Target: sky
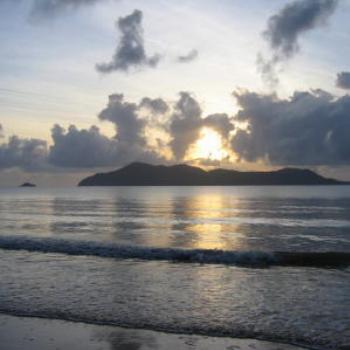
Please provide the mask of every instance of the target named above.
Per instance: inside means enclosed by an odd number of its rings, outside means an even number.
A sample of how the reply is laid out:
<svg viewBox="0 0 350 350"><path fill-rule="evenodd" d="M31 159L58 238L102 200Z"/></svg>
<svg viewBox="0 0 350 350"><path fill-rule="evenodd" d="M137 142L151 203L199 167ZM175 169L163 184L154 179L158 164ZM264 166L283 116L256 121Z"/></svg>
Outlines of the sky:
<svg viewBox="0 0 350 350"><path fill-rule="evenodd" d="M313 169L326 176L350 180L350 63L350 2L346 0L278 0L181 0L174 2L162 0L0 0L0 186L15 186L25 181L31 181L43 186L75 185L81 178L92 173L114 169L135 161L163 164L186 163L206 168L221 167L242 170L266 170L284 167L300 167Z"/></svg>

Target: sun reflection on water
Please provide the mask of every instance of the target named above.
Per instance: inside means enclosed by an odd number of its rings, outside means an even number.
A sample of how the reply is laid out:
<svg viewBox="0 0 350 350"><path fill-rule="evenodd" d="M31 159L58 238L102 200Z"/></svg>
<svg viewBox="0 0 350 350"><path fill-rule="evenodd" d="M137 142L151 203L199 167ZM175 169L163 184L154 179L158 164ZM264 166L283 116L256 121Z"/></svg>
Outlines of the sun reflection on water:
<svg viewBox="0 0 350 350"><path fill-rule="evenodd" d="M239 230L237 225L227 224L227 217L230 216L229 204L226 198L219 194L209 194L198 195L186 200L178 201L173 208L174 212L181 216L180 220L175 214L173 221L178 223L172 226L177 231L181 230L187 237L190 248L213 249L232 249L232 247L240 245L238 239L240 235L235 236L234 232Z"/></svg>

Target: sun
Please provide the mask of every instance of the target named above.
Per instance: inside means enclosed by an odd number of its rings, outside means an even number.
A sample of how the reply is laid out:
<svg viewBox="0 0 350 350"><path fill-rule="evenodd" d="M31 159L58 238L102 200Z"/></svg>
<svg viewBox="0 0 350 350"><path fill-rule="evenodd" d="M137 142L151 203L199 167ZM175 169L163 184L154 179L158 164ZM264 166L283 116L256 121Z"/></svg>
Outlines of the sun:
<svg viewBox="0 0 350 350"><path fill-rule="evenodd" d="M191 158L198 159L221 160L227 157L228 155L227 151L224 150L222 139L220 135L214 130L206 127L201 130L199 138L193 146L190 152Z"/></svg>

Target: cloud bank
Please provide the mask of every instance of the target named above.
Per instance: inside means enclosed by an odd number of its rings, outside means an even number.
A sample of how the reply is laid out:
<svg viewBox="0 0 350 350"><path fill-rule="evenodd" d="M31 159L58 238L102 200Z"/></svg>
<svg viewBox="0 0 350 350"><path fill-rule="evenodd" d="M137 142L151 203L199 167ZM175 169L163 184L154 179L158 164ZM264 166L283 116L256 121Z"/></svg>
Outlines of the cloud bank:
<svg viewBox="0 0 350 350"><path fill-rule="evenodd" d="M110 73L114 71L120 71L127 72L131 68L152 67L156 67L160 60L160 55L156 54L152 56L148 56L145 51L143 33L142 21L143 15L142 11L138 10L134 10L134 12L124 17L120 17L117 22L116 25L121 35L121 37L115 53L110 62L98 64L96 66L97 71L104 73Z"/></svg>
<svg viewBox="0 0 350 350"><path fill-rule="evenodd" d="M67 131L59 125L57 123L53 128L51 133L54 144L50 148L48 160L50 164L60 167L67 168L87 168L113 166L118 158L118 145L116 141L101 134L99 130L96 126L93 126L89 129L83 129L79 130L73 125L70 126Z"/></svg>
<svg viewBox="0 0 350 350"><path fill-rule="evenodd" d="M47 158L47 145L46 141L37 139L22 139L17 136L11 136L7 143L0 144L0 168L1 170L9 168L18 167L29 171L39 169L43 167L46 162Z"/></svg>
<svg viewBox="0 0 350 350"><path fill-rule="evenodd" d="M109 96L107 104L97 117L102 121L112 123L115 128L115 135L111 137L104 136L96 126L85 129L79 129L73 124L66 129L57 124L51 130L52 144L49 148L46 141L37 139L23 139L17 136L2 139L0 146L0 169L4 169L17 167L30 171L45 169L87 169L122 166L133 161L141 161L153 163L181 162L188 159L188 152L200 136L202 128L210 128L219 134L227 151L234 152L241 162L261 162L267 165L284 166L342 166L350 164L350 140L347 133L350 128L350 95L338 98L322 90L305 91L295 92L290 98L282 99L275 94L261 94L254 92L240 90L233 93L241 109L232 117L224 113L216 113L205 116L200 104L190 92L180 92L176 102L168 102L160 98L143 97L139 102L127 102L122 94L114 94ZM159 136L156 143L150 142L150 136L160 130L165 135ZM158 124L153 123L156 118ZM164 155L167 149L168 156Z"/></svg>
<svg viewBox="0 0 350 350"><path fill-rule="evenodd" d="M349 116L350 104L350 96L345 96L338 99L322 90L317 90L310 92L297 92L289 99L280 99L275 95L263 95L252 92L238 92L234 94L241 108L236 117L236 121L247 122L249 126L247 130L239 130L231 141L232 148L242 160L253 162L263 159L267 164L280 165L300 165L305 166L332 165L348 165L350 161L350 140L348 136L348 130L350 130L350 120Z"/></svg>

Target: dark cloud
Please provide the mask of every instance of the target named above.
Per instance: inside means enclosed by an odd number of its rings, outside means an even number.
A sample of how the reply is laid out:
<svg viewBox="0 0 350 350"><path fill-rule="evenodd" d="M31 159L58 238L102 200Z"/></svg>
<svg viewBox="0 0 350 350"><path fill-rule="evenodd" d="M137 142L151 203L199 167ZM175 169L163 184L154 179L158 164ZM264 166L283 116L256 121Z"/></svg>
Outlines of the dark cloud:
<svg viewBox="0 0 350 350"><path fill-rule="evenodd" d="M32 0L31 17L35 19L43 19L55 16L62 12L67 12L80 7L87 5L93 5L97 3L106 1L108 0Z"/></svg>
<svg viewBox="0 0 350 350"><path fill-rule="evenodd" d="M100 133L98 128L94 126L87 130L83 129L79 130L72 124L67 131L59 125L55 125L52 130L51 136L54 144L48 149L46 141L37 139L22 139L17 136L10 137L7 143L0 145L0 169L12 168L17 167L28 171L51 170L55 167L70 168L91 168L117 165L121 158L118 143L115 139L110 139Z"/></svg>
<svg viewBox="0 0 350 350"><path fill-rule="evenodd" d="M46 17L55 15L63 11L70 11L76 8L86 5L93 5L97 3L106 1L108 0L33 0L32 16L37 17Z"/></svg>
<svg viewBox="0 0 350 350"><path fill-rule="evenodd" d="M275 95L262 95L251 92L242 92L234 94L241 108L236 117L236 121L247 122L249 126L247 130L239 130L232 140L232 147L241 159L252 162L262 160L275 165L347 165L350 161L350 139L347 134L350 129L350 96L345 96L338 99L320 89L310 92L297 92L289 99L280 99Z"/></svg>
<svg viewBox="0 0 350 350"><path fill-rule="evenodd" d="M200 105L188 92L181 92L179 101L176 103L174 115L172 115L169 130L171 137L170 146L176 160L182 160L184 157L190 145L194 143L199 137L199 132L202 124L202 120L201 116L202 112Z"/></svg>
<svg viewBox="0 0 350 350"><path fill-rule="evenodd" d="M49 162L53 165L61 167L81 168L100 167L115 165L118 163L118 145L116 139L110 139L100 133L99 129L95 126L90 127L90 129L83 129L79 130L73 125L70 126L67 131L59 125L55 125L52 130L52 137L54 144L50 147Z"/></svg>
<svg viewBox="0 0 350 350"><path fill-rule="evenodd" d="M289 3L276 14L269 18L267 28L263 34L273 52L271 58L265 60L261 55L258 61L258 68L262 75L268 83L273 84L277 82L277 78L275 69L275 65L290 58L299 51L299 38L306 32L318 27L325 25L326 21L334 11L338 3L338 0L299 0Z"/></svg>
<svg viewBox="0 0 350 350"><path fill-rule="evenodd" d="M111 62L98 64L96 66L97 70L102 73L109 73L115 71L122 71L126 72L131 68L138 68L146 66L154 67L158 64L160 57L158 54L148 57L145 50L144 43L142 21L143 15L140 10L134 10L134 12L128 16L119 18L117 22L117 26L121 34L120 41Z"/></svg>
<svg viewBox="0 0 350 350"><path fill-rule="evenodd" d="M140 104L125 102L122 94L115 94L110 96L106 107L99 115L99 120L112 122L116 130L116 135L110 138L102 134L97 126L92 126L88 129L79 129L72 124L67 130L57 124L51 129L52 145L49 150L45 141L34 139L22 139L17 136L10 137L8 142L0 145L0 169L18 167L26 170L51 169L55 167L80 169L89 168L97 168L111 166L121 166L134 161L142 161L156 163L165 161L158 149L154 149L148 144L145 134L145 129L148 124L148 120L139 116L141 108L151 108L158 113L167 111L161 99L144 98ZM2 128L0 124L0 136L2 133Z"/></svg>
<svg viewBox="0 0 350 350"><path fill-rule="evenodd" d="M198 52L196 49L193 49L185 55L182 55L178 56L177 61L181 63L187 63L192 61L198 58L199 53Z"/></svg>
<svg viewBox="0 0 350 350"><path fill-rule="evenodd" d="M20 167L27 170L37 170L42 168L46 164L47 154L47 145L45 141L37 139L23 139L16 136L11 136L7 142L0 145L0 169L4 169L16 167Z"/></svg>
<svg viewBox="0 0 350 350"><path fill-rule="evenodd" d="M0 138L3 138L4 137L3 132L3 128L1 123L0 126Z"/></svg>
<svg viewBox="0 0 350 350"><path fill-rule="evenodd" d="M137 160L150 161L152 162L161 160L162 158L156 150L152 150L147 144L145 133L145 129L147 125L147 120L140 117L139 114L140 104L132 103L124 101L124 96L121 94L115 94L110 96L107 106L99 115L99 119L105 121L109 121L113 123L116 129L116 133L115 138L118 143L118 149L120 153L120 162L124 163Z"/></svg>
<svg viewBox="0 0 350 350"><path fill-rule="evenodd" d="M168 112L169 108L168 104L162 99L160 98L152 99L148 97L144 97L141 101L139 107L148 109L151 113L156 114L164 114Z"/></svg>
<svg viewBox="0 0 350 350"><path fill-rule="evenodd" d="M117 132L116 134L116 138L119 142L134 145L144 146L145 142L144 130L146 122L138 116L138 106L137 104L124 101L124 96L121 94L114 94L109 96L108 106L99 114L100 120L108 120L114 124Z"/></svg>
<svg viewBox="0 0 350 350"><path fill-rule="evenodd" d="M220 134L224 141L228 140L230 132L234 129L232 121L227 114L212 114L202 119L202 110L199 104L191 94L187 92L180 92L180 98L175 106L175 110L171 117L170 121L169 132L171 137L170 146L176 161L183 160L190 146L199 139L201 129L204 127L208 127L214 130Z"/></svg>
<svg viewBox="0 0 350 350"><path fill-rule="evenodd" d="M91 168L124 165L133 161L146 161L153 162L162 161L162 157L148 147L142 135L143 129L142 125L128 119L135 117L132 104L123 103L121 95L112 95L108 107L100 114L103 115L102 120L109 120L116 124L117 134L115 138L110 138L100 133L99 127L93 126L88 129L78 129L73 124L66 130L59 125L55 125L52 130L52 134L53 144L50 148L49 159L50 164L58 167L69 168ZM125 104L123 106L115 106L119 104Z"/></svg>
<svg viewBox="0 0 350 350"><path fill-rule="evenodd" d="M281 59L285 58L289 58L295 54L299 49L298 38L305 32L320 26L324 25L327 19L334 11L338 1L336 0L299 0L288 4L277 14L269 18L267 30L264 33L264 35L277 56Z"/></svg>
<svg viewBox="0 0 350 350"><path fill-rule="evenodd" d="M224 138L222 139L228 139L230 135L230 133L234 130L234 126L232 122L232 120L227 114L223 113L216 113L218 114L213 114L208 116L204 119L203 120L202 125L211 128L214 130Z"/></svg>
<svg viewBox="0 0 350 350"><path fill-rule="evenodd" d="M339 74L338 72L336 83L337 87L344 89L350 89L350 72L340 72Z"/></svg>

